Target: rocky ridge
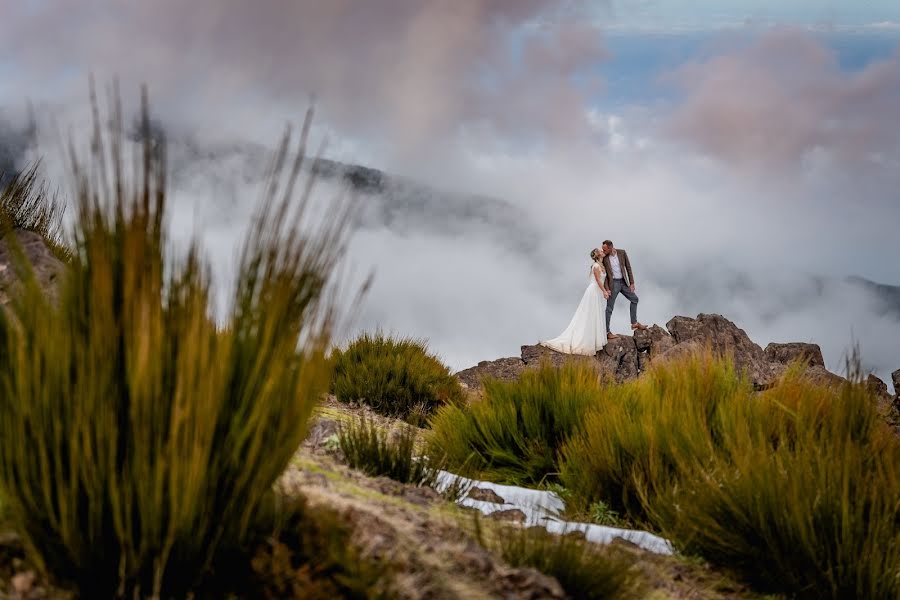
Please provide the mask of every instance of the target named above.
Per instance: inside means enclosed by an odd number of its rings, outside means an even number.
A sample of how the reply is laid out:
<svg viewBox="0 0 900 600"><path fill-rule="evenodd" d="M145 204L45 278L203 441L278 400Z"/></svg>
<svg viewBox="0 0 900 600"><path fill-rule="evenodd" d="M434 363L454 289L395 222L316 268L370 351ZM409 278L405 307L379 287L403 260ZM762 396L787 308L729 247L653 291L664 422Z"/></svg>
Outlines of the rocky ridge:
<svg viewBox="0 0 900 600"><path fill-rule="evenodd" d="M815 380L831 383L844 382L845 378L826 369L821 349L817 344L796 342L768 344L765 349L752 341L745 331L723 316L716 314L700 314L695 318L676 316L669 320L664 328L654 325L645 330L636 331L633 336L620 335L617 339L611 340L594 357L564 354L538 345L522 345L520 357L508 357L482 362L456 373L458 380L469 389L478 390L486 377L508 381L517 379L522 373L545 362L557 366L571 362L583 362L595 369L600 377L619 383L635 379L643 373L651 362L676 358L708 348L717 356L730 356L739 370L743 371L758 390L771 386L795 360L804 365L806 375ZM874 375L868 375L867 383L878 398L883 413L894 423L900 424L900 368L891 375L896 395L889 394L887 384Z"/></svg>

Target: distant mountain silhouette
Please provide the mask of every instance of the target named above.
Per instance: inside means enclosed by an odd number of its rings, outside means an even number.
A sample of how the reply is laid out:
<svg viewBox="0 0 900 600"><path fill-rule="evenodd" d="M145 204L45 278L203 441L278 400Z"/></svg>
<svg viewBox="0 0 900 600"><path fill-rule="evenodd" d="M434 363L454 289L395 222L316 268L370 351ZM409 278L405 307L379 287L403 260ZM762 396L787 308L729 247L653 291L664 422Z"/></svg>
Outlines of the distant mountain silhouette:
<svg viewBox="0 0 900 600"><path fill-rule="evenodd" d="M880 314L885 315L890 315L900 319L900 286L896 286L878 283L858 276L849 276L846 281L865 289L875 296L882 308Z"/></svg>

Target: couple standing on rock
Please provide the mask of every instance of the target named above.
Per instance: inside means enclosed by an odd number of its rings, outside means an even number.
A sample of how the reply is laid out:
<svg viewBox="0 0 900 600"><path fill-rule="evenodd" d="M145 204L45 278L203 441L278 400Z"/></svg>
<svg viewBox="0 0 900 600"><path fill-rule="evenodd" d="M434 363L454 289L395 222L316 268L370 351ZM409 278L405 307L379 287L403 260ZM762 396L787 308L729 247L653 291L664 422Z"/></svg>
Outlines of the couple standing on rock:
<svg viewBox="0 0 900 600"><path fill-rule="evenodd" d="M592 261L590 280L579 305L568 326L563 333L553 339L540 342L541 345L563 353L572 354L595 355L608 341L619 337L610 331L610 322L617 296L622 293L630 302L631 330L646 329L637 319L638 297L635 292L635 282L628 254L625 250L615 248L611 240L605 240L600 248L593 249L590 254Z"/></svg>

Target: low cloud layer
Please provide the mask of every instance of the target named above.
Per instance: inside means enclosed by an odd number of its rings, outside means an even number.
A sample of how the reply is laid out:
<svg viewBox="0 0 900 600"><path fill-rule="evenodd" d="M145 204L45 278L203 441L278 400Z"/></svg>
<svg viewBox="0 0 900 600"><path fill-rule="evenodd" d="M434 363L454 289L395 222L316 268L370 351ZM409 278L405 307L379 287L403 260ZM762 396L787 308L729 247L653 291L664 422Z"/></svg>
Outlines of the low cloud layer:
<svg viewBox="0 0 900 600"><path fill-rule="evenodd" d="M102 84L118 74L126 101L135 98L138 82L150 83L154 114L170 134L173 196L171 225L178 244L198 233L208 245L222 283L233 270L234 244L253 212L267 153L286 119L299 119L314 92L320 108L314 138L330 137L329 156L386 169L397 176L383 191L361 195L361 227L351 243L350 273L360 281L374 271L374 284L365 305L353 308L356 330L373 327L424 338L455 368L518 352L518 346L554 336L564 328L587 282L589 250L608 237L631 252L639 284L641 320L662 324L675 314L721 313L737 322L756 342L808 340L822 344L830 368L837 370L854 340L861 344L866 365L884 376L900 366L900 320L883 310L867 289L844 281L849 275L900 285L895 239L899 221L898 55L847 72L824 43L799 31L744 31L741 45L713 43L700 59L674 69L664 80L680 91L674 100L644 105L605 106L598 65L615 59L604 46L603 19L585 20L587 3L512 2L391 0L379 3L278 1L257 5L234 1L130 3L47 1L4 6L4 22L17 24L0 34L0 107L8 107L9 131L25 131L25 98L34 99L39 121L40 150L12 151L18 164L42 154L52 183L63 183L57 130L81 132L89 114L85 104L88 72ZM319 189L322 202L339 191L332 179ZM625 302L614 318L614 329L627 329Z"/></svg>

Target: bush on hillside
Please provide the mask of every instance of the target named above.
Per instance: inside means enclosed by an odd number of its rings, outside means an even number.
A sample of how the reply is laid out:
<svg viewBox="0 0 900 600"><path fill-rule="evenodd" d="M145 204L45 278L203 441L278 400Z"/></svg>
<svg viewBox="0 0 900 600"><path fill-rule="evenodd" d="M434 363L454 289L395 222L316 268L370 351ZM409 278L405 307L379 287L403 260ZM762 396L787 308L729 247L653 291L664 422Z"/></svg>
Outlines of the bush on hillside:
<svg viewBox="0 0 900 600"><path fill-rule="evenodd" d="M429 457L418 455L417 450L419 437L417 428L409 426L403 426L396 432L380 428L372 421L364 418L341 424L338 435L339 446L349 466L362 471L372 477L384 476L404 484L432 487L441 493L445 499L456 502L468 493L471 483L459 477L448 477L443 480L440 473L441 465Z"/></svg>
<svg viewBox="0 0 900 600"><path fill-rule="evenodd" d="M568 442L561 452L561 479L569 494L573 510L584 510L598 502L605 502L613 511L622 513L636 523L646 523L646 510L641 495L647 492L646 482L661 484L677 477L675 456L690 456L701 462L713 452L720 436L717 415L721 405L747 402L753 387L740 377L728 363L706 355L692 356L678 362L652 366L643 378L629 383L607 387L604 394L584 416L582 428Z"/></svg>
<svg viewBox="0 0 900 600"><path fill-rule="evenodd" d="M848 384L838 391L795 378L765 393L754 403L723 407L721 435L716 452L701 465L688 454L676 456L677 469L681 474L678 484L655 490L648 508L656 525L685 551L704 556L711 562L735 570L760 589L786 593L803 598L854 598L891 599L900 597L900 441L892 434L876 411L876 401L861 384Z"/></svg>
<svg viewBox="0 0 900 600"><path fill-rule="evenodd" d="M372 421L363 419L341 424L338 435L339 445L347 463L351 468L358 469L373 477L384 476L406 484L435 486L438 471L427 461L418 459L415 453L417 437L416 431L411 427L404 427L392 438L390 432L381 429Z"/></svg>
<svg viewBox="0 0 900 600"><path fill-rule="evenodd" d="M437 408L446 404L460 404L464 397L462 388L446 366L435 356L429 352L424 342L407 338L399 339L378 333L374 335L364 333L345 347L336 349L333 354L335 369L331 390L341 402L363 402L382 415L401 418L418 417L430 414Z"/></svg>
<svg viewBox="0 0 900 600"><path fill-rule="evenodd" d="M246 542L259 507L305 436L307 419L331 378L326 353L334 314L325 294L339 258L348 221L346 211L331 216L315 230L298 229L304 218L292 193L309 125L308 115L296 164L287 157L288 133L283 141L265 195L267 201L244 242L232 307L219 327L211 317L209 269L196 246L180 261L171 260L163 228L167 200L164 152L145 136L138 161L126 156L120 106L114 106L108 132L95 120L90 163L73 160L77 213L75 253L55 304L46 298L31 275L0 317L0 492L34 562L58 580L75 584L83 597L144 596L181 597L202 581L218 554ZM134 165L138 172L129 177L122 165ZM145 96L141 119L150 121Z"/></svg>
<svg viewBox="0 0 900 600"><path fill-rule="evenodd" d="M586 416L584 426L563 449L563 480L571 495L582 503L602 500L667 536L679 548L737 572L761 589L812 598L895 598L900 588L900 503L900 445L875 410L876 403L862 385L848 384L839 390L808 381L796 367L771 389L758 395L736 373L729 362L706 355L652 366L646 377L614 389Z"/></svg>
<svg viewBox="0 0 900 600"><path fill-rule="evenodd" d="M492 481L515 484L532 484L556 480L559 471L558 453L564 442L578 427L588 408L601 402L606 390L598 381L598 375L589 366L578 363L558 368L544 364L538 369L524 372L518 381L506 382L495 380L484 381L484 399L469 406L447 406L439 410L432 420L433 434L428 438L427 455L442 458L448 467Z"/></svg>

